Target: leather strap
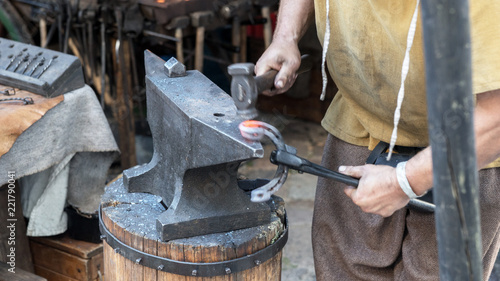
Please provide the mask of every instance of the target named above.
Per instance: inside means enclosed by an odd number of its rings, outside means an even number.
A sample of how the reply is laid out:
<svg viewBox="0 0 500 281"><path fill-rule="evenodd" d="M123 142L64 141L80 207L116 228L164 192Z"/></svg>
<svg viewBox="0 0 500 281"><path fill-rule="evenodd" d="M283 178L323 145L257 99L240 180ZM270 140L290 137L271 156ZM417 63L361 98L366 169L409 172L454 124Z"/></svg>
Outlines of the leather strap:
<svg viewBox="0 0 500 281"><path fill-rule="evenodd" d="M380 141L373 150L369 156L366 161L366 164L375 164L377 158L389 148L389 144L385 142Z"/></svg>

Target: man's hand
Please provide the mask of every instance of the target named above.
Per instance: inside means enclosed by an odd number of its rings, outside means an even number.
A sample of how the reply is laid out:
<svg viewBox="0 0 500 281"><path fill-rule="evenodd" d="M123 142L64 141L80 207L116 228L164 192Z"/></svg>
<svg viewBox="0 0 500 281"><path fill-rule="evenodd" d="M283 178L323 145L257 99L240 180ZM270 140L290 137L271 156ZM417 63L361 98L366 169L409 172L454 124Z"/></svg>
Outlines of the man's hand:
<svg viewBox="0 0 500 281"><path fill-rule="evenodd" d="M300 53L297 45L300 39L304 34L314 18L314 0L281 0L280 2L276 27L274 32L273 41L255 65L255 74L259 76L272 69L279 71L274 82L274 90L264 92L265 95L273 95L285 92L292 86L296 78L296 72L300 65Z"/></svg>
<svg viewBox="0 0 500 281"><path fill-rule="evenodd" d="M301 56L297 45L294 41L279 40L275 40L266 50L257 62L255 68L255 74L258 76L263 74L272 69L279 71L275 78L273 90L265 91L262 94L270 96L286 92L293 84L297 76L296 72L300 65L301 61Z"/></svg>
<svg viewBox="0 0 500 281"><path fill-rule="evenodd" d="M409 201L408 197L401 189L397 180L396 173L396 169L392 167L383 165L365 165L361 166L343 166L339 167L339 172L353 177L360 178L359 184L357 189L353 187L347 187L344 191L347 196L351 198L353 202L361 208L364 212L376 214L386 217L391 216L395 211L400 209L407 205Z"/></svg>

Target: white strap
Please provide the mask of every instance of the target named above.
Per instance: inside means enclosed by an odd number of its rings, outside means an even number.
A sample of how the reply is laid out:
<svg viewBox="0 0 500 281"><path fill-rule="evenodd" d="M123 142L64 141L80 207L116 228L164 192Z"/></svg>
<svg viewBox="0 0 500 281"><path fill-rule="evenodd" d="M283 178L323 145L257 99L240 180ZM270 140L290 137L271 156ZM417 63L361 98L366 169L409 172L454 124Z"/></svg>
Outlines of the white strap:
<svg viewBox="0 0 500 281"><path fill-rule="evenodd" d="M322 66L322 92L320 98L320 100L324 100L326 94L327 80L327 75L325 67L326 57L329 45L330 37L330 22L329 13L330 5L329 0L326 0L326 20L325 33L323 42L322 63L321 68Z"/></svg>
<svg viewBox="0 0 500 281"><path fill-rule="evenodd" d="M397 102L397 107L394 114L394 128L392 134L390 143L389 152L387 159L389 161L392 155L393 150L397 139L397 131L398 125L400 118L400 113L402 104L404 97L404 84L409 70L410 58L410 52L413 42L415 34L417 23L418 13L418 9L420 0L417 0L415 10L411 22L407 37L407 45L402 67L401 81L401 85L398 93Z"/></svg>
<svg viewBox="0 0 500 281"><path fill-rule="evenodd" d="M414 199L420 197L416 195L412 189L406 176L406 172L405 169L407 161L405 161L397 164L396 169L396 173L398 182L400 186L403 191L410 199Z"/></svg>

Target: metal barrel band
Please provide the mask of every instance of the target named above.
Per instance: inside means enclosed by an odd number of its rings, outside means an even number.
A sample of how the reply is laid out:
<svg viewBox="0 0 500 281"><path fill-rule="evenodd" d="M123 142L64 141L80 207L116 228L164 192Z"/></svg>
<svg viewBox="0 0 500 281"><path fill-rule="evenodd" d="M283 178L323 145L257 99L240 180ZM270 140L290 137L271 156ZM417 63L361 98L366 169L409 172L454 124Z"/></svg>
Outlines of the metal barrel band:
<svg viewBox="0 0 500 281"><path fill-rule="evenodd" d="M186 276L209 277L226 275L250 269L263 263L275 256L283 249L288 239L288 225L285 213L285 228L281 236L272 244L252 254L242 257L226 261L207 263L198 263L179 261L153 255L140 251L124 243L117 238L107 229L102 220L101 207L99 207L99 225L101 233L101 238L106 241L109 246L117 253L137 264L158 270L174 274Z"/></svg>

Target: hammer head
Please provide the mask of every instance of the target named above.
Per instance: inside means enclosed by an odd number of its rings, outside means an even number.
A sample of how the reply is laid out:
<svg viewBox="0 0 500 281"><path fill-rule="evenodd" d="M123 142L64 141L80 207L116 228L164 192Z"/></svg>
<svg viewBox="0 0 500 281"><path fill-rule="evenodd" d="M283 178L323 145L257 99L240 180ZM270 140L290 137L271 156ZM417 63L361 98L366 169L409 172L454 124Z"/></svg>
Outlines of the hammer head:
<svg viewBox="0 0 500 281"><path fill-rule="evenodd" d="M254 64L250 63L238 63L228 66L228 73L232 76L231 87L231 95L237 108L237 114L246 119L250 119L255 118L258 114L256 109L256 105L258 93L256 80L253 75L254 71Z"/></svg>
<svg viewBox="0 0 500 281"><path fill-rule="evenodd" d="M200 11L192 13L191 14L191 24L195 27L205 27L209 25L213 22L214 18L214 13L211 11Z"/></svg>

